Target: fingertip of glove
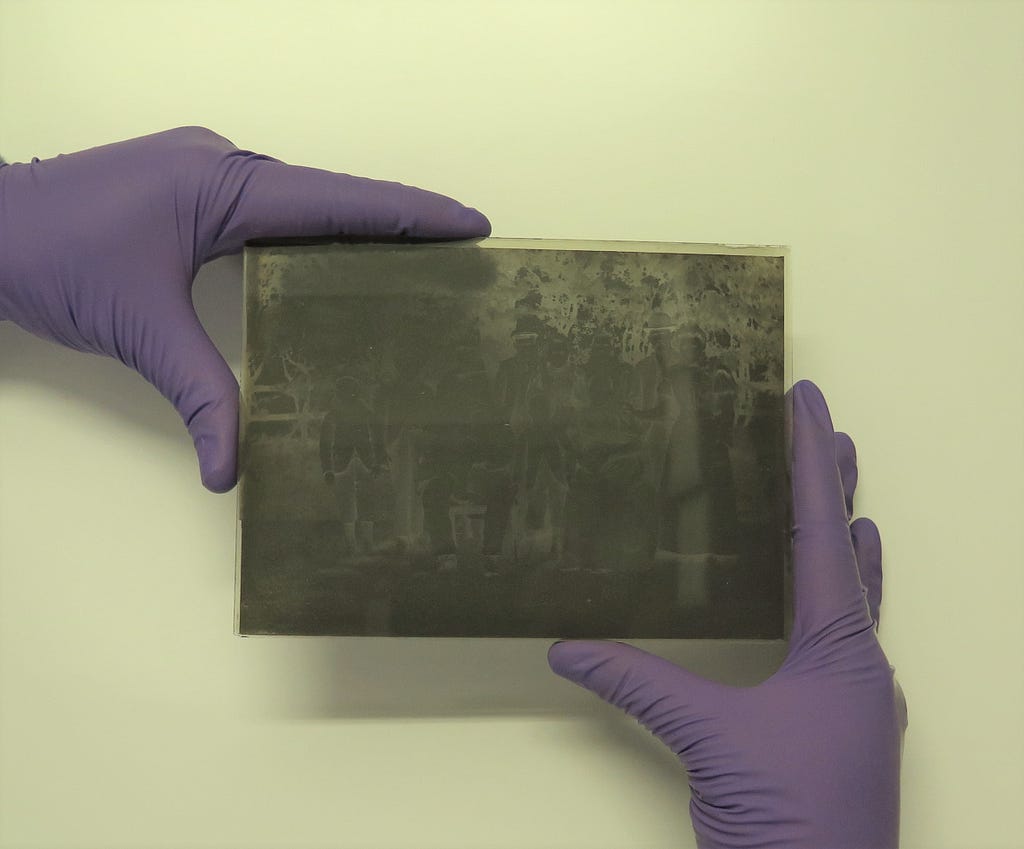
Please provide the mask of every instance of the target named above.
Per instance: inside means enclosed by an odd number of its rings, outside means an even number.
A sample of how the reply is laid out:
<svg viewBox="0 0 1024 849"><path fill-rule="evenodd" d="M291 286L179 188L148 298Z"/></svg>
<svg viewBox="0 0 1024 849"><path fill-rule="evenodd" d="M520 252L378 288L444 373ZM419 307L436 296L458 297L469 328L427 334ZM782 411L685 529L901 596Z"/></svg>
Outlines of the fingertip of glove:
<svg viewBox="0 0 1024 849"><path fill-rule="evenodd" d="M547 658L549 665L553 670L558 671L556 667L564 658L564 648L567 642L563 640L558 640L548 647Z"/></svg>
<svg viewBox="0 0 1024 849"><path fill-rule="evenodd" d="M447 221L442 222L441 229L445 237L453 239L472 239L488 237L491 233L492 229L489 219L477 209L465 206L456 202L451 206Z"/></svg>
<svg viewBox="0 0 1024 849"><path fill-rule="evenodd" d="M610 641L578 640L559 640L548 648L548 662L553 671L563 677L576 681L598 664L618 654L618 644Z"/></svg>
<svg viewBox="0 0 1024 849"><path fill-rule="evenodd" d="M216 470L201 474L202 483L206 489L215 494L223 494L232 490L237 482L236 477L233 473L220 470Z"/></svg>
<svg viewBox="0 0 1024 849"><path fill-rule="evenodd" d="M238 405L237 386L229 383L219 395L213 393L215 400L195 405L194 412L185 419L199 464L201 480L205 488L216 493L228 492L237 483L238 434Z"/></svg>
<svg viewBox="0 0 1024 849"><path fill-rule="evenodd" d="M201 479L205 488L214 493L224 493L230 491L235 485L237 481L237 461L236 452L228 449L217 440L206 437L198 437L195 441L195 447L199 462Z"/></svg>
<svg viewBox="0 0 1024 849"><path fill-rule="evenodd" d="M550 669L562 677L572 678L572 670L579 660L580 656L580 649L583 644L579 641L558 640L548 648L547 658Z"/></svg>

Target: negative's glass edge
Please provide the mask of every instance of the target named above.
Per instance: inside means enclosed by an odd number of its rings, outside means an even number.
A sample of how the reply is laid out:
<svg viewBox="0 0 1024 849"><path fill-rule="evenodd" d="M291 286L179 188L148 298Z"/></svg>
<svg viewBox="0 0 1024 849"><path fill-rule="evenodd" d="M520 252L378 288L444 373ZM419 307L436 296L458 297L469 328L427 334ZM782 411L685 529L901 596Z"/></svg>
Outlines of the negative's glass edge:
<svg viewBox="0 0 1024 849"><path fill-rule="evenodd" d="M483 239L454 241L376 242L352 242L313 240L281 240L279 244L272 240L265 240L245 246L245 252L288 252L316 247L333 251L344 251L385 248L398 249L404 248L437 250L462 249L471 246L485 249L614 251L714 255L757 256L787 256L789 248L781 245L734 244L726 243L696 243L632 240L592 240L588 239L487 237Z"/></svg>

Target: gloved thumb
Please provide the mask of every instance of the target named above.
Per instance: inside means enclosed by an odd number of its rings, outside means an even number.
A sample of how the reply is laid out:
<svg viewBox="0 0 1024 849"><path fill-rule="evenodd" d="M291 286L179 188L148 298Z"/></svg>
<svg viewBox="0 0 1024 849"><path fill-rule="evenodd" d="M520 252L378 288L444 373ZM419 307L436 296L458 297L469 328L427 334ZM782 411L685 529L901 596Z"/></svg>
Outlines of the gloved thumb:
<svg viewBox="0 0 1024 849"><path fill-rule="evenodd" d="M724 686L700 677L660 657L622 643L595 641L569 641L553 644L548 653L549 664L555 673L593 692L607 702L621 709L640 722L685 761L696 745L712 737L716 713L714 706L722 700Z"/></svg>

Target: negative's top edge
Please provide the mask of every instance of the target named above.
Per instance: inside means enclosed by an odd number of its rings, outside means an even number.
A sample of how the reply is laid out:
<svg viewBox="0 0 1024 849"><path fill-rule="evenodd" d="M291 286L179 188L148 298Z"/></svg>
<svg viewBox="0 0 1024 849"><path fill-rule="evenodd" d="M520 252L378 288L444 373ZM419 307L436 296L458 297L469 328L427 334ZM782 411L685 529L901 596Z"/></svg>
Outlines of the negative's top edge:
<svg viewBox="0 0 1024 849"><path fill-rule="evenodd" d="M787 257L790 252L788 246L711 243L689 243L617 240L597 240L542 238L510 238L493 237L473 240L435 242L419 241L406 242L392 241L359 241L349 242L332 239L270 239L249 243L245 251L270 252L300 250L312 247L334 251L344 251L386 248L392 249L413 248L451 249L471 246L488 249L576 250L581 251L673 253L688 254Z"/></svg>

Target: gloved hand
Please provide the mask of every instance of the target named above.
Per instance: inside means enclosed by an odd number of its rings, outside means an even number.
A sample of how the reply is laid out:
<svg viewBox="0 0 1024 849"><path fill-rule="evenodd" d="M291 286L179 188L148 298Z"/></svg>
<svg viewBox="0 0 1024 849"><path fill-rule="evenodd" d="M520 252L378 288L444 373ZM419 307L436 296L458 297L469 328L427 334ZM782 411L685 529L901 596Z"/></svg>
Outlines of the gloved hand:
<svg viewBox="0 0 1024 849"><path fill-rule="evenodd" d="M876 525L864 517L849 524L857 475L854 445L845 434L835 434L825 401L815 385L801 381L791 390L793 503L794 622L787 660L771 678L752 688L735 688L703 679L667 661L621 643L583 641L555 643L548 656L553 670L628 712L672 749L688 772L691 789L691 816L700 849L891 849L899 844L899 773L907 706L876 636L881 593L881 545Z"/></svg>
<svg viewBox="0 0 1024 849"><path fill-rule="evenodd" d="M473 238L490 233L486 217L444 196L400 185L290 165L240 149L207 129L188 127L27 164L0 167L0 319L9 319L34 334L79 350L114 356L143 375L177 408L193 439L204 484L213 491L230 490L236 479L238 388L234 376L202 328L191 304L191 286L200 267L210 260L240 251L246 240L269 237L340 235L363 237Z"/></svg>

